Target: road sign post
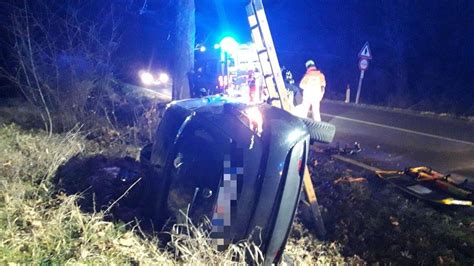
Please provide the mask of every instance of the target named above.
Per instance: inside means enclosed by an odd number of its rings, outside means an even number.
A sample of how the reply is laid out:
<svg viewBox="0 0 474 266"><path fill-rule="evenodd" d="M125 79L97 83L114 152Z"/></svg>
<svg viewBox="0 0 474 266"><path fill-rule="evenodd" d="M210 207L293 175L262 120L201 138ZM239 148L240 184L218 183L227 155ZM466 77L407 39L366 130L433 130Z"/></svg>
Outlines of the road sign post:
<svg viewBox="0 0 474 266"><path fill-rule="evenodd" d="M368 59L372 59L372 57L368 42L366 42L364 46L362 48L358 55L359 59L359 61L358 66L361 72L360 75L357 92L356 95L355 103L359 105L361 91L362 83L362 79L363 81L365 71L368 69L369 63Z"/></svg>
<svg viewBox="0 0 474 266"><path fill-rule="evenodd" d="M358 86L357 92L356 95L355 103L358 104L359 104L360 94L361 90L362 82L364 76L364 72L366 71L362 70L361 70Z"/></svg>

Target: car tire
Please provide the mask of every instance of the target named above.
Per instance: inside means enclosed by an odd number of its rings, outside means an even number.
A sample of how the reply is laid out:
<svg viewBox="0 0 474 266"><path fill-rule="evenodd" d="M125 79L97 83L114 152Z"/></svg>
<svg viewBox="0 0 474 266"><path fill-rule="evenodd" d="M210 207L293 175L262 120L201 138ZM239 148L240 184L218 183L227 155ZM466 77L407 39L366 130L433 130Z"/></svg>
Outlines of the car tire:
<svg viewBox="0 0 474 266"><path fill-rule="evenodd" d="M327 144L332 142L334 138L335 134L336 128L335 126L329 123L317 121L311 120L313 119L304 118L300 118L301 121L305 124L310 135L310 141L313 142L325 143Z"/></svg>

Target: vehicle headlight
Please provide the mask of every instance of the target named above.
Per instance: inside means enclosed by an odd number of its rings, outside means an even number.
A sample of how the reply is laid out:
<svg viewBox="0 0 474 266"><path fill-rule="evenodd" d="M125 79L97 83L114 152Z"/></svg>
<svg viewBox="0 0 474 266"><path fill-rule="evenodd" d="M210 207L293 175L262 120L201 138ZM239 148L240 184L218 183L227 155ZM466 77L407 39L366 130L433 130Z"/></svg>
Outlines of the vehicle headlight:
<svg viewBox="0 0 474 266"><path fill-rule="evenodd" d="M154 84L154 79L153 75L149 72L144 71L140 73L139 74L140 78L142 83L145 85L150 85Z"/></svg>
<svg viewBox="0 0 474 266"><path fill-rule="evenodd" d="M159 77L159 81L162 83L167 83L169 80L169 75L165 73L160 73Z"/></svg>

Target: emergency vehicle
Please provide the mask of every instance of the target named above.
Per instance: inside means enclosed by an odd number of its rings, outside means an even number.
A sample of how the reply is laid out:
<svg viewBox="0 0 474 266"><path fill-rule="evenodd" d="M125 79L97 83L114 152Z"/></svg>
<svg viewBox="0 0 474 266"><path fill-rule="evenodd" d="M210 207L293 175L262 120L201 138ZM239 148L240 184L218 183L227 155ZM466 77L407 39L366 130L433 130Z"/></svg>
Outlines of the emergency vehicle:
<svg viewBox="0 0 474 266"><path fill-rule="evenodd" d="M234 98L239 98L246 102L261 102L265 100L264 93L264 85L261 68L254 42L253 43L240 44L232 51L221 51L221 56L220 60L221 68L221 72L218 78L218 83L221 90L231 97Z"/></svg>

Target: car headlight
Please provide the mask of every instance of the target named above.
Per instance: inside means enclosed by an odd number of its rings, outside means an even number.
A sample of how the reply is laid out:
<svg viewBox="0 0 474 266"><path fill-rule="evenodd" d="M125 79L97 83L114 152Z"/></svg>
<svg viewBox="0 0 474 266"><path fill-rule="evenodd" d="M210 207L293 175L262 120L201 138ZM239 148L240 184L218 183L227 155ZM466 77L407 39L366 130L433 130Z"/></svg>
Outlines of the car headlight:
<svg viewBox="0 0 474 266"><path fill-rule="evenodd" d="M159 81L162 83L167 83L169 80L169 75L165 73L160 73L159 77Z"/></svg>
<svg viewBox="0 0 474 266"><path fill-rule="evenodd" d="M149 72L144 71L144 72L139 73L140 78L142 83L147 86L150 85L154 84L154 79L153 75Z"/></svg>

